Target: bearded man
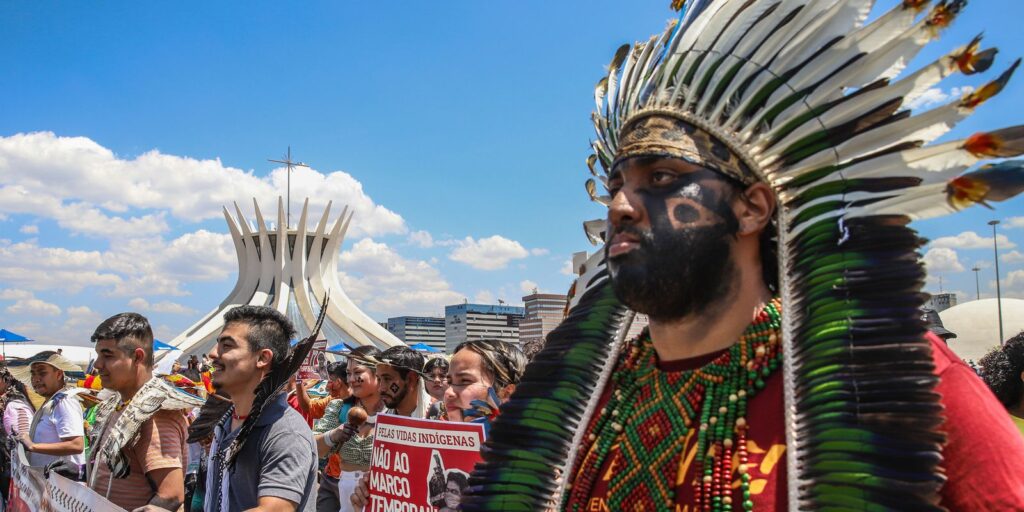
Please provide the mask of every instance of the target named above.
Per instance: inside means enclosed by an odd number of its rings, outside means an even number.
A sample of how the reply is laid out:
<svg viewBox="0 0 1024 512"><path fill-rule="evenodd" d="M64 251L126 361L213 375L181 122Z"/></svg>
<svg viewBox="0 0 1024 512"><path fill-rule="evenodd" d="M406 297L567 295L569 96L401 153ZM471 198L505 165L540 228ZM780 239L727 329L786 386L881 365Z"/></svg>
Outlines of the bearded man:
<svg viewBox="0 0 1024 512"><path fill-rule="evenodd" d="M588 234L607 245L577 285L568 319L551 334L493 428L464 511L560 505L567 510L769 510L806 509L999 510L1024 509L1024 443L977 376L920 322L923 276L915 251L921 242L905 224L984 201L1008 199L1024 189L1024 165L1008 162L953 178L981 158L1017 156L1023 148L1019 127L925 148L942 131L1003 88L1009 72L944 110L915 117L900 107L928 84L957 69L969 75L989 68L995 51L980 51L977 40L904 81L891 82L891 73L956 17L965 2L942 2L918 20L928 1L905 1L868 25L861 1L706 0L694 2L683 19L646 43L620 49L597 90L595 155L588 162L609 193L599 197L595 180L587 183L592 199L608 207L606 223L588 223ZM630 311L648 315L650 327L637 340L624 340ZM977 147L976 140L999 139L998 149ZM985 193L965 194L965 187L985 186Z"/></svg>
<svg viewBox="0 0 1024 512"><path fill-rule="evenodd" d="M422 373L425 359L422 354L406 346L398 345L389 348L382 353L376 366L376 372L381 398L387 408L386 413L417 418L424 418L430 404L429 397L426 393Z"/></svg>

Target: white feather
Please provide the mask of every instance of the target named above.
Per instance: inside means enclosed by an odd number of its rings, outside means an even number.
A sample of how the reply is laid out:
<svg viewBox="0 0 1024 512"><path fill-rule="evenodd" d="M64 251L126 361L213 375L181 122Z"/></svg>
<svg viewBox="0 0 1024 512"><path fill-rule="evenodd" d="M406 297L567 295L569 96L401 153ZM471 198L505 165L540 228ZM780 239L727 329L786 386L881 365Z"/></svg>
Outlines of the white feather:
<svg viewBox="0 0 1024 512"><path fill-rule="evenodd" d="M709 34L714 37L703 38L695 45L695 49L707 51L708 55L701 63L696 72L693 86L684 106L685 109L698 101L696 94L699 89L696 85L702 83L713 65L734 49L736 45L747 33L751 26L774 4L770 2L761 2L748 5L744 2L733 2L728 10L723 10L721 16L727 19L719 34ZM747 7L741 11L741 7Z"/></svg>

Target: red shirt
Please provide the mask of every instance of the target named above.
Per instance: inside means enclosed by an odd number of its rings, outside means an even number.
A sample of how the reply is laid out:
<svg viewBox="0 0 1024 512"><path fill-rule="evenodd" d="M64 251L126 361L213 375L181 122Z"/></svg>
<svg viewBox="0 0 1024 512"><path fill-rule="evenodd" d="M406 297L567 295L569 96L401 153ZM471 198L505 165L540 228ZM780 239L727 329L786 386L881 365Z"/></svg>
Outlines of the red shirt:
<svg viewBox="0 0 1024 512"><path fill-rule="evenodd" d="M948 480L941 492L942 505L950 510L1024 510L1024 440L1012 423L1007 413L979 377L938 338L929 333L937 374L941 380L937 387L946 410L945 430L950 438L943 450L944 466ZM776 372L765 381L765 388L750 399L746 417L750 425L747 435L748 458L751 476L750 491L755 510L787 510L786 443L783 416L783 381L781 372ZM682 476L675 486L675 512L691 512L698 509L693 508L697 435L692 429L686 436L678 473ZM602 466L584 510L592 512L608 511L608 486L612 475L622 470L622 459L618 445L614 445ZM718 356L719 352L692 359L659 363L659 369L665 372L690 370L708 364ZM733 493L734 509L743 502L738 475L734 474ZM608 402L612 390L609 386L602 395L599 408Z"/></svg>
<svg viewBox="0 0 1024 512"><path fill-rule="evenodd" d="M300 406L297 396L293 393L289 393L287 400L288 405L295 409L307 422L311 429L312 427L314 419L310 411L303 411Z"/></svg>

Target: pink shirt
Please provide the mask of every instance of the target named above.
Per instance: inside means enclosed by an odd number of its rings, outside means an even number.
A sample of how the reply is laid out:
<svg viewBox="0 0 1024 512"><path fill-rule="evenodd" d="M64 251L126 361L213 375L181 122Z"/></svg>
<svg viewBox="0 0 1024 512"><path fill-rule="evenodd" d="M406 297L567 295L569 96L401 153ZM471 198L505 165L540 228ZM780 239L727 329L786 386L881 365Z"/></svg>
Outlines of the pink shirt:
<svg viewBox="0 0 1024 512"><path fill-rule="evenodd" d="M32 409L26 404L19 400L13 400L7 404L3 414L3 428L5 433L12 436L15 432L20 433L28 433L33 415Z"/></svg>

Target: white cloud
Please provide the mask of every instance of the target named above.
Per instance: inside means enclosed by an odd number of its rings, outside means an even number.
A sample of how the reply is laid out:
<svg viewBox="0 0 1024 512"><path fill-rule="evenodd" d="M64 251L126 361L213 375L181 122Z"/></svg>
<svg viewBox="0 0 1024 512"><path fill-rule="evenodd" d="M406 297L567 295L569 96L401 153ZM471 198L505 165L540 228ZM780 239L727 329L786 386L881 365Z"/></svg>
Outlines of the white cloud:
<svg viewBox="0 0 1024 512"><path fill-rule="evenodd" d="M992 249L994 240L990 237L985 237L979 236L975 231L967 231L955 236L938 238L932 242L931 247L936 248L965 249ZM1007 249L1017 247L1006 236L999 234L997 239L1000 249L1006 248Z"/></svg>
<svg viewBox="0 0 1024 512"><path fill-rule="evenodd" d="M81 251L55 247L40 247L35 240L16 243L0 240L0 282L33 291L48 290L60 290L75 294L88 287L98 287L108 295L129 297L162 295L181 296L189 294L183 289L185 281L223 281L237 270L236 256L229 235L200 230L193 233L187 233L169 242L161 238L129 239L120 241L107 251Z"/></svg>
<svg viewBox="0 0 1024 512"><path fill-rule="evenodd" d="M91 345L90 338L95 329L104 318L101 314L93 310L87 306L73 306L67 308L66 312L67 316L65 322L52 333L47 333L53 343L66 342L78 345Z"/></svg>
<svg viewBox="0 0 1024 512"><path fill-rule="evenodd" d="M1009 229L1024 228L1024 217L1013 217L1006 219L1003 223L1004 226Z"/></svg>
<svg viewBox="0 0 1024 512"><path fill-rule="evenodd" d="M35 296L30 292L24 290L12 289L5 289L0 291L0 300L16 300L29 299Z"/></svg>
<svg viewBox="0 0 1024 512"><path fill-rule="evenodd" d="M434 240L430 233L426 231L421 230L411 232L408 237L408 242L415 246L423 248L430 248L434 246Z"/></svg>
<svg viewBox="0 0 1024 512"><path fill-rule="evenodd" d="M474 303L485 304L495 304L496 300L494 294L490 291L486 290L482 290L477 292L473 300Z"/></svg>
<svg viewBox="0 0 1024 512"><path fill-rule="evenodd" d="M152 312L172 314L189 315L194 314L198 311L183 305L169 301L163 301L152 303L142 298L134 298L128 302L128 306L136 310L148 312Z"/></svg>
<svg viewBox="0 0 1024 512"><path fill-rule="evenodd" d="M459 242L457 247L448 255L451 260L463 263L480 270L497 270L506 268L511 260L526 258L530 253L518 242L497 235L477 240L472 237L467 237Z"/></svg>
<svg viewBox="0 0 1024 512"><path fill-rule="evenodd" d="M33 224L28 224L30 225L25 225L20 228L18 232L25 234L38 234L39 230L38 226Z"/></svg>
<svg viewBox="0 0 1024 512"><path fill-rule="evenodd" d="M950 273L961 272L965 270L962 264L959 262L957 253L952 249L940 247L936 247L927 251L923 258L923 261L929 273Z"/></svg>
<svg viewBox="0 0 1024 512"><path fill-rule="evenodd" d="M75 233L99 236L151 236L168 231L167 216L190 222L219 218L222 206L237 202L249 213L254 196L263 207L274 206L286 188L287 172L282 166L264 177L222 164L219 160L203 160L164 154L153 150L131 159L121 158L108 149L85 137L59 137L51 132L36 132L0 137L0 205L0 213L25 213L56 220L61 227ZM361 183L343 171L323 172L308 168L298 168L292 172L291 187L297 204L301 204L301 198L310 197L311 217L317 219L329 199L338 207L348 204L356 213L350 232L355 235L370 234L404 233L407 229L401 216L375 203L363 190ZM134 209L144 211L141 215L123 216ZM299 208L293 205L293 213L298 216Z"/></svg>
<svg viewBox="0 0 1024 512"><path fill-rule="evenodd" d="M61 308L55 304L49 303L37 298L25 298L17 300L14 304L6 308L6 312L13 315L42 316L59 316L61 313Z"/></svg>
<svg viewBox="0 0 1024 512"><path fill-rule="evenodd" d="M529 280L524 280L520 282L520 290L525 294L530 294L534 293L534 290L538 290L539 288L537 283L533 281Z"/></svg>
<svg viewBox="0 0 1024 512"><path fill-rule="evenodd" d="M1015 250L1004 254L1001 254L1000 259L1005 263L1024 263L1024 253Z"/></svg>
<svg viewBox="0 0 1024 512"><path fill-rule="evenodd" d="M437 269L425 261L404 258L386 244L377 242L369 238L364 238L355 243L351 249L342 253L339 259L339 278L346 293L366 312L389 316L408 315L440 315L444 305L460 303L465 296L453 290Z"/></svg>
<svg viewBox="0 0 1024 512"><path fill-rule="evenodd" d="M564 275L571 276L575 275L571 259L564 262L559 272Z"/></svg>
<svg viewBox="0 0 1024 512"><path fill-rule="evenodd" d="M535 248L530 250L530 254L534 256L542 256L550 254L549 250L545 248Z"/></svg>
<svg viewBox="0 0 1024 512"><path fill-rule="evenodd" d="M1001 284L1002 285L1001 290L1003 297L1018 298L1024 298L1024 270L1018 270L1008 273ZM990 285L990 289L995 289L995 282L991 280Z"/></svg>
<svg viewBox="0 0 1024 512"><path fill-rule="evenodd" d="M906 107L912 110L926 109L940 105L952 99L958 99L973 92L975 88L971 86L965 86L961 87L954 87L948 93L939 88L932 88L928 89L907 103Z"/></svg>

